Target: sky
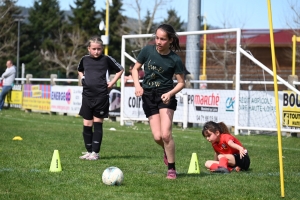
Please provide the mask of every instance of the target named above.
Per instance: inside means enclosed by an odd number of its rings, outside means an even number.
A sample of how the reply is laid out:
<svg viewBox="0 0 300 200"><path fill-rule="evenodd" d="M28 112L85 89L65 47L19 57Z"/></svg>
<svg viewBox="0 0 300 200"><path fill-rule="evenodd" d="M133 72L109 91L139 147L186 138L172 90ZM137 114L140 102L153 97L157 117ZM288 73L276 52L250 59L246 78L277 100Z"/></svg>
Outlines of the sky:
<svg viewBox="0 0 300 200"><path fill-rule="evenodd" d="M266 29L270 28L269 19L271 19L273 29L287 29L291 27L286 23L291 23L293 13L291 10L291 5L295 5L300 11L300 2L297 0L201 0L201 16L205 16L207 24L211 25L215 27L224 28L261 29ZM157 13L155 20L157 22L161 21L166 17L168 9L174 9L182 21L188 22L188 17L189 1L193 2L197 0L165 0L166 4L160 7ZM123 0L123 8L124 10L123 15L134 18L138 18L136 12L133 8L135 4L135 0ZM141 17L145 16L147 9L152 10L154 0L139 0L141 3L142 15ZM70 5L74 6L74 0L59 0L61 9L64 10L70 10ZM32 7L34 0L18 0L17 5L27 7ZM105 9L105 4L106 0L96 0L96 9L98 10ZM269 18L268 11L268 5L270 5L272 13L271 18Z"/></svg>

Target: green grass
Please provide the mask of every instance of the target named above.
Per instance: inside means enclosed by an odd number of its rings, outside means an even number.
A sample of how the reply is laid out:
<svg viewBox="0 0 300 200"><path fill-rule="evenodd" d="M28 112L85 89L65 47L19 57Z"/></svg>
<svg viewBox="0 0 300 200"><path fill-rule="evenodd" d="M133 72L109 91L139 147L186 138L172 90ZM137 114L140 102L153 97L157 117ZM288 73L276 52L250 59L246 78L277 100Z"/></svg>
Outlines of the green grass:
<svg viewBox="0 0 300 200"><path fill-rule="evenodd" d="M204 166L205 160L213 158L213 151L211 145L202 136L199 128L189 128L185 130L175 126L173 128L173 133L176 145L176 166L179 174L177 180L166 180L166 167L163 162L163 152L157 144L153 141L149 126L142 123L137 123L133 126L120 126L119 122L104 121L104 136L101 151L101 161L83 161L78 158L84 149L82 134L82 118L36 113L26 113L18 109L4 109L0 114L0 199L19 199L26 200L45 199L49 200L86 199L219 199L281 199L278 151L278 141L276 136L259 135L237 136L248 150L251 160L250 170L246 172L233 173L226 175L209 173ZM300 199L299 187L300 183L300 139L293 137L282 137L284 172L285 199ZM108 166L117 166L124 172L124 183L120 186L107 186L102 183L101 174ZM56 148L59 152L62 168L62 172L49 172L53 153ZM187 174L191 157L193 152L197 153L201 174ZM21 136L23 141L12 141L13 136ZM113 127L117 131L109 131Z"/></svg>

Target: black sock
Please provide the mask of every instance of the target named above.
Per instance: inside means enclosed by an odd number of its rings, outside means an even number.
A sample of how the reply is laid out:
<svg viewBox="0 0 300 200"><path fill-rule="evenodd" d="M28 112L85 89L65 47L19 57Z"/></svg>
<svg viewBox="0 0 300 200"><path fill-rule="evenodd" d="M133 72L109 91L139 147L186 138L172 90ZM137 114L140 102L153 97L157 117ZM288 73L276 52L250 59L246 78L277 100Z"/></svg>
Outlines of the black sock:
<svg viewBox="0 0 300 200"><path fill-rule="evenodd" d="M84 142L86 149L88 152L92 152L92 140L93 136L92 127L87 126L83 126L83 136Z"/></svg>
<svg viewBox="0 0 300 200"><path fill-rule="evenodd" d="M99 122L94 122L94 131L93 138L92 149L95 153L99 153L100 152L101 142L102 144L103 130L103 123Z"/></svg>
<svg viewBox="0 0 300 200"><path fill-rule="evenodd" d="M172 169L175 170L176 170L175 167L175 163L168 163L168 170Z"/></svg>

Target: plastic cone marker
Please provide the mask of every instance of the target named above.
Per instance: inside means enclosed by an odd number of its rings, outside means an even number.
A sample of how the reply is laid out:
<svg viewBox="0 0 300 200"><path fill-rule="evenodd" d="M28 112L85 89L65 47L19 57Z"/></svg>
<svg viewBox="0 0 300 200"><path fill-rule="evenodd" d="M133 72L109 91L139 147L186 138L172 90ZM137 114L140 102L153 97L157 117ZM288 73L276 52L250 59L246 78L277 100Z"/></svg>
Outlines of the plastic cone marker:
<svg viewBox="0 0 300 200"><path fill-rule="evenodd" d="M192 153L192 155L188 171L188 174L200 174L200 170L198 160L197 154L196 153Z"/></svg>
<svg viewBox="0 0 300 200"><path fill-rule="evenodd" d="M23 140L20 136L16 136L12 139L15 140Z"/></svg>
<svg viewBox="0 0 300 200"><path fill-rule="evenodd" d="M54 151L50 167L49 171L52 172L58 172L62 171L61 162L60 163L60 158L58 150L54 150Z"/></svg>

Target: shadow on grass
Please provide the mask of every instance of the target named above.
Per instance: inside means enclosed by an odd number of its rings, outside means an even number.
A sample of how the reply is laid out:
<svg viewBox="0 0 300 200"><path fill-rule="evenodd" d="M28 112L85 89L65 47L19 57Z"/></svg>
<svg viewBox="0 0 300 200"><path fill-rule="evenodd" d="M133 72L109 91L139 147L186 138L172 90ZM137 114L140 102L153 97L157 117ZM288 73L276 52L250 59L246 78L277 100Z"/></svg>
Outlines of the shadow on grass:
<svg viewBox="0 0 300 200"><path fill-rule="evenodd" d="M101 156L101 160L105 160L118 159L139 159L143 158L144 160L144 156L140 156L132 155L134 156L126 155L121 155L117 156L117 155L115 156Z"/></svg>
<svg viewBox="0 0 300 200"><path fill-rule="evenodd" d="M253 169L249 169L246 171L241 171L237 172L235 171L228 173L223 174L225 173L210 172L209 170L202 172L201 170L200 174L192 173L191 174L185 173L180 173L182 172L177 173L177 177L179 178L180 177L202 177L216 175L224 175L237 174L241 174L245 173L246 174L250 174L252 170Z"/></svg>

